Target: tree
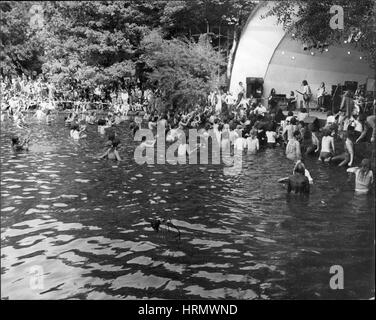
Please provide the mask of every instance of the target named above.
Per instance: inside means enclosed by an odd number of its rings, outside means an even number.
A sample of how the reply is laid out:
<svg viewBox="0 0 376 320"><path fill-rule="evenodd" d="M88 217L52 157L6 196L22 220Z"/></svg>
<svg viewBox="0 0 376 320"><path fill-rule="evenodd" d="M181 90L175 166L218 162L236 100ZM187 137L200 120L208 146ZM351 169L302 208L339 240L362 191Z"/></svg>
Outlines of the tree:
<svg viewBox="0 0 376 320"><path fill-rule="evenodd" d="M21 72L30 73L34 71L40 73L43 60L43 43L40 34L40 30L43 26L43 21L40 16L41 12L41 6L34 2L0 2L0 22L1 26L0 41L0 52L1 74L15 75Z"/></svg>
<svg viewBox="0 0 376 320"><path fill-rule="evenodd" d="M228 82L230 79L233 63L241 32L250 14L258 1L244 0L184 0L180 1L171 1L165 5L160 21L161 28L167 33L168 38L183 36L184 37L198 37L205 33L210 35L213 46L227 53L227 69L226 73ZM221 41L221 39L226 39L226 41Z"/></svg>
<svg viewBox="0 0 376 320"><path fill-rule="evenodd" d="M294 34L296 38L302 42L315 46L326 44L333 44L345 41L354 43L360 49L368 53L371 65L376 66L376 28L375 17L376 5L374 0L359 0L355 1L349 0L329 0L325 1L290 0L277 2L270 10L266 16L274 15L278 18L278 23L282 24L285 30L291 34ZM334 5L338 5L343 7L344 11L344 30L331 29L329 22L332 16L329 8Z"/></svg>
<svg viewBox="0 0 376 320"><path fill-rule="evenodd" d="M221 79L218 71L226 65L224 59L210 44L207 37L202 36L197 43L191 40L185 39L173 39L169 40L163 39L161 32L154 30L142 40L142 46L145 53L142 58L153 71L148 74L150 83L157 83L162 92L162 98L167 105L175 109L189 109L206 99L209 92L217 88L221 85Z"/></svg>
<svg viewBox="0 0 376 320"><path fill-rule="evenodd" d="M125 77L133 76L135 72L135 64L140 54L139 48L140 42L148 29L148 25L156 25L158 20L158 10L155 11L149 1L117 1L51 2L45 4L45 14L48 28L45 28L45 51L48 58L43 67L43 71L52 81L57 83L61 86L69 85L76 83L83 87L94 87L100 84L108 87L119 83Z"/></svg>

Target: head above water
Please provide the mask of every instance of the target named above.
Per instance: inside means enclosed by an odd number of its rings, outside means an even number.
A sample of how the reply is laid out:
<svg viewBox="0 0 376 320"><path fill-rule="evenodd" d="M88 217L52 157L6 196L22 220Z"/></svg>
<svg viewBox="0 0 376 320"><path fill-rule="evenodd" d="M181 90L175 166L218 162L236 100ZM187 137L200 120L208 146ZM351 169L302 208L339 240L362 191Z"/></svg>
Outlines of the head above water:
<svg viewBox="0 0 376 320"><path fill-rule="evenodd" d="M304 175L305 173L305 167L303 163L302 162L298 162L295 167L295 168L294 172L299 174Z"/></svg>
<svg viewBox="0 0 376 320"><path fill-rule="evenodd" d="M114 138L112 142L112 147L114 148L118 147L119 143L120 145L120 140L118 138Z"/></svg>
<svg viewBox="0 0 376 320"><path fill-rule="evenodd" d="M362 160L361 165L362 168L367 169L369 170L370 168L370 160L366 158Z"/></svg>
<svg viewBox="0 0 376 320"><path fill-rule="evenodd" d="M15 145L19 143L19 137L13 137L11 138L12 144L13 145Z"/></svg>

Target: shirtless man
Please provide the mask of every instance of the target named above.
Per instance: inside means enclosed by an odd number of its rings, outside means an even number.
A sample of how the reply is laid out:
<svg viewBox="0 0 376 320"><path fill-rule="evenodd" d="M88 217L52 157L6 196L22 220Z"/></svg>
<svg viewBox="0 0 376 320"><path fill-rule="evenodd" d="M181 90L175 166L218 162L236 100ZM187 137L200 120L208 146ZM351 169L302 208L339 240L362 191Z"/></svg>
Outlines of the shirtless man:
<svg viewBox="0 0 376 320"><path fill-rule="evenodd" d="M303 164L301 163L297 163L296 168L295 166L294 174L289 177L288 181L287 190L290 194L292 190L296 193L294 194L309 194L310 190L310 185L309 180L305 175L305 168Z"/></svg>

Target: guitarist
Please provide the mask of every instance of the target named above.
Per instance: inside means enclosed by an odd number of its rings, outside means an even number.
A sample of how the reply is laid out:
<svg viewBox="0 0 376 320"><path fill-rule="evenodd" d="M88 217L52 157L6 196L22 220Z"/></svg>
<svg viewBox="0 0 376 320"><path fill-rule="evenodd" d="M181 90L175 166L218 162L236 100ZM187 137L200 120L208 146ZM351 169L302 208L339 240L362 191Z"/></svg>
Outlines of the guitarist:
<svg viewBox="0 0 376 320"><path fill-rule="evenodd" d="M302 83L303 88L303 92L296 91L299 93L303 95L304 106L309 112L309 103L311 100L312 96L312 92L310 87L308 84L307 80L303 80Z"/></svg>

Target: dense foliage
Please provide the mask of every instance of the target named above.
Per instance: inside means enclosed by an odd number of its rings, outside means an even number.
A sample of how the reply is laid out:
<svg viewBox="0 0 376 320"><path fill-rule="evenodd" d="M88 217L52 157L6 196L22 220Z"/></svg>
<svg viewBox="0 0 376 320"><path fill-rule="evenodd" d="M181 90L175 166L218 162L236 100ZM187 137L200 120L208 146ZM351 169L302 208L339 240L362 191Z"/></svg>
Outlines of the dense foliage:
<svg viewBox="0 0 376 320"><path fill-rule="evenodd" d="M99 85L115 89L130 79L142 87L158 84L162 90L163 97L170 105L186 107L198 102L207 92L229 81L233 60L243 26L258 1L244 0L125 0L114 1L0 2L0 59L2 75L25 73L31 75L42 74L60 88L93 88ZM375 4L373 0L337 0L319 1L290 0L274 2L268 14L275 15L285 28L304 43L332 43L349 38L370 55L371 61L375 62ZM345 15L345 29L340 32L329 27L330 14L329 9L332 4L343 5Z"/></svg>
<svg viewBox="0 0 376 320"><path fill-rule="evenodd" d="M371 65L376 66L376 22L375 18L376 8L376 2L373 0L333 0L319 1L297 0L290 0L288 1L280 1L275 4L268 13L268 15L275 15L286 30L292 34L298 39L304 43L315 46L325 44L339 43L344 41L353 43L360 49L365 51L369 56L369 61ZM344 13L344 30L331 29L329 22L333 14L330 13L330 7L334 5L342 6Z"/></svg>
<svg viewBox="0 0 376 320"><path fill-rule="evenodd" d="M187 39L173 39L169 40L163 39L160 32L154 31L149 34L142 42L144 53L143 58L152 71L148 76L150 84L156 84L161 90L163 98L169 106L189 108L207 98L207 93L218 88L222 84L221 73L221 67L225 66L225 62L223 58L210 44L207 37L202 36L198 42L190 41Z"/></svg>
<svg viewBox="0 0 376 320"><path fill-rule="evenodd" d="M0 61L2 74L16 74L22 72L29 73L33 71L37 73L41 72L41 67L43 63L44 55L43 41L39 34L40 31L38 22L42 22L37 11L38 6L33 8L33 2L0 2Z"/></svg>

